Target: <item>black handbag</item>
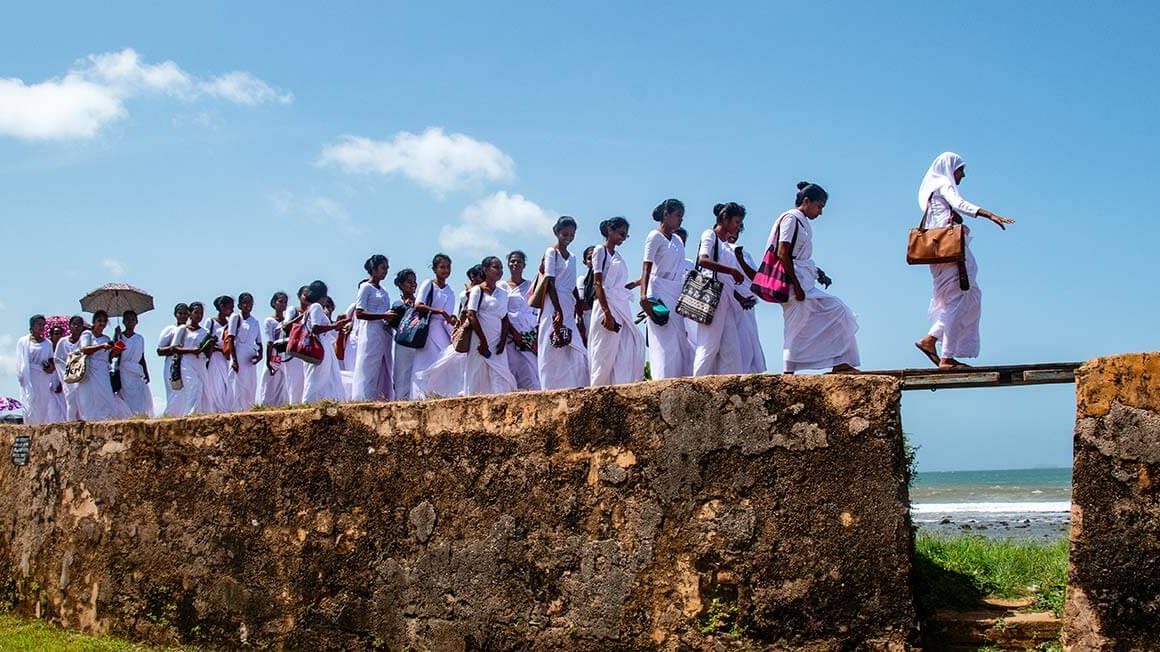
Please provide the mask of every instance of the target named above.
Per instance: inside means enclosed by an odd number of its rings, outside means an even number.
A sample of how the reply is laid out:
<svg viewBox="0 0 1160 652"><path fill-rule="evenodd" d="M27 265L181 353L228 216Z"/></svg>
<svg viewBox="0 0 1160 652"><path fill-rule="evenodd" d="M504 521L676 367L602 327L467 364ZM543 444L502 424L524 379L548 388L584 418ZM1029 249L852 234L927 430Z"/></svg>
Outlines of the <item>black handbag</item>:
<svg viewBox="0 0 1160 652"><path fill-rule="evenodd" d="M716 273L701 268L698 259L698 264L686 274L682 290L675 309L678 314L702 324L707 325L711 323L723 291L723 283L716 278ZM717 262L719 240L715 234L713 261Z"/></svg>
<svg viewBox="0 0 1160 652"><path fill-rule="evenodd" d="M416 349L423 349L428 338L431 314L429 310L421 313L413 306L409 306L398 327L398 331L394 338L396 344L409 348ZM433 282L429 289L426 305L429 308L432 301L435 284Z"/></svg>

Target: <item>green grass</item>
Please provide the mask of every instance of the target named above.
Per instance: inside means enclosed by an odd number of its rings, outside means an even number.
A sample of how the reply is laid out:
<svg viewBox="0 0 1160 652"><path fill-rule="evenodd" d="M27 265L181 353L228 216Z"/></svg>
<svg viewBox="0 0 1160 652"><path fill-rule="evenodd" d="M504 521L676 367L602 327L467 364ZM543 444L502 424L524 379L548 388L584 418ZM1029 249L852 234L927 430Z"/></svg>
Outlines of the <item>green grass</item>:
<svg viewBox="0 0 1160 652"><path fill-rule="evenodd" d="M48 624L41 620L19 618L10 614L0 614L0 652L17 651L110 652L142 652L162 649L101 636L92 636L75 633Z"/></svg>
<svg viewBox="0 0 1160 652"><path fill-rule="evenodd" d="M988 596L1007 598L1035 597L1036 602L1033 608L1062 615L1067 576L1068 542L1064 540L1049 544L1025 541L993 540L978 536L951 536L920 532L916 538L916 600L922 614L928 615L941 608L969 609L977 605L980 598Z"/></svg>

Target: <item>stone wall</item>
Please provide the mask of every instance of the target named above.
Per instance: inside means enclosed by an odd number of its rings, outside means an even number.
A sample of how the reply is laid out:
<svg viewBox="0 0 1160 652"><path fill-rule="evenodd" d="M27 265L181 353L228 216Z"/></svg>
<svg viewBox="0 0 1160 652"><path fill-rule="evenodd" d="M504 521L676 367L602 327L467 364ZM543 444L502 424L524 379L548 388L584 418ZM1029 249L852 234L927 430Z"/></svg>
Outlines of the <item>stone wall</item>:
<svg viewBox="0 0 1160 652"><path fill-rule="evenodd" d="M438 649L705 649L716 641L808 649L898 649L916 628L910 588L911 544L897 383L887 378L754 376L654 382L622 387L413 403L343 405L187 419L0 429L1 442L21 433L34 435L29 466L0 465L0 595L21 611L77 628L155 642L231 647Z"/></svg>
<svg viewBox="0 0 1160 652"><path fill-rule="evenodd" d="M1069 581L1064 627L1064 645L1075 650L1155 650L1160 643L1160 353L1138 353L1091 360L1077 372L1077 418L1074 441L1071 547Z"/></svg>

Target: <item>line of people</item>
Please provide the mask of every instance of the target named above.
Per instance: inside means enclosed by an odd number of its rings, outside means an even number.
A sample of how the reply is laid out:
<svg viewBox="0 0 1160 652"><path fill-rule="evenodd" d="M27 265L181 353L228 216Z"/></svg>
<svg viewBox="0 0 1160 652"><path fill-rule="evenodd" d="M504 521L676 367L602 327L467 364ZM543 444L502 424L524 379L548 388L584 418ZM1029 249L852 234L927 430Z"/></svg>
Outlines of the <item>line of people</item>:
<svg viewBox="0 0 1160 652"><path fill-rule="evenodd" d="M667 198L651 214L656 226L645 238L642 269L634 274L620 253L631 232L629 220L618 216L600 222L602 242L576 255L571 249L578 228L574 217L561 216L552 228L556 239L534 266L536 281L528 277L528 257L521 251L510 252L505 262L492 255L466 270L467 283L459 293L451 286L452 258L442 253L432 258L431 276L420 284L414 271L406 268L394 276L397 302L383 285L390 272L388 259L379 253L368 258L351 306L337 313L330 288L320 280L299 288L293 307L286 292L275 292L269 302L272 313L259 324L251 294L217 297L207 322L203 303L176 304L173 323L161 332L155 354L163 358L167 400L165 416L228 412L322 401L400 400L619 384L643 380L647 367L652 379L767 371L759 338L751 283L760 267L738 241L745 225L746 207L733 201L713 206L714 224L700 234L694 260L686 259L685 205ZM35 316L18 348L28 424L70 419L98 420L152 414L144 341L136 331L136 314L123 314L124 329L111 338L103 334L109 317L98 311L87 329L81 317L71 318L68 335L44 332L44 317ZM833 372L856 372L860 363L855 313L827 289L831 280L815 263L812 222L822 216L829 194L818 184L800 182L793 207L775 219L765 249L783 263L792 295L782 304L784 321L783 371L827 369ZM960 289L958 264L932 264L931 329L915 344L936 366L962 366L958 358L977 356L981 293L975 281L977 266L969 250L965 257L970 289ZM961 157L948 151L933 161L920 187L919 202L929 226L945 226L965 216L987 218L1002 227L1013 222L965 201L956 189L966 172ZM687 274L695 268L713 276L723 287L711 321L702 324L677 312ZM286 337L296 327L319 340L324 352L317 364L285 355ZM80 383L63 383L65 361L77 348L88 356L89 372ZM405 316L427 322L424 342L396 341ZM119 387L110 382L110 360L119 361Z"/></svg>

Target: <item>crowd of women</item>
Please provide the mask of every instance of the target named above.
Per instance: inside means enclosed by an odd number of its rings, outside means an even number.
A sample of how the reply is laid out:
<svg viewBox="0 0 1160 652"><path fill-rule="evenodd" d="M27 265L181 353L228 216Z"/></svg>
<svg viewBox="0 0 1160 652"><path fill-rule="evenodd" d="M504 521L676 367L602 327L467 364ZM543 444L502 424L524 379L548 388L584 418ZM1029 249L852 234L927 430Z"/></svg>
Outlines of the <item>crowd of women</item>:
<svg viewBox="0 0 1160 652"><path fill-rule="evenodd" d="M642 270L634 274L620 254L631 233L628 219L616 216L600 223L602 242L577 254L572 248L578 224L571 216L559 217L553 228L555 239L529 271L527 255L515 250L504 260L492 255L466 269L466 284L455 290L450 256L435 254L423 283L412 269L403 269L392 278L398 300L384 284L391 271L384 255L370 256L350 306L338 312L328 285L318 280L299 288L292 306L288 294L276 291L269 300L270 314L259 323L250 293L215 298L209 315L200 301L175 305L173 322L160 333L155 352L162 360L169 417L328 401L401 400L630 383L644 379L646 358L652 379L767 371L758 332L752 283L759 264L737 240L745 227L746 207L732 201L712 207L713 224L699 235L694 260L686 259L685 205L677 199L666 199L652 211L655 228L645 236ZM107 336L109 316L98 310L88 326L80 315L69 320L68 332L45 332L45 318L33 316L28 334L18 342L19 380L24 393L26 423L153 416L146 347L133 312L122 314L123 328ZM782 261L791 291L784 304L784 373L815 368L854 373L860 363L855 313L841 300L828 292L829 278L815 263L812 222L822 216L829 194L817 184L801 182L792 208L776 218L764 251ZM938 367L957 367L978 354L981 293L975 280L977 266L968 249L964 264L970 287L960 282L961 266L951 262L932 265L933 293L929 314L932 326L915 345ZM918 201L928 227L946 226L967 217L985 217L1001 227L1013 222L964 200L956 188L966 173L963 159L949 151L934 159L920 187ZM675 311L688 272L696 267L720 281L722 290L711 320L701 324ZM284 355L286 338L293 330L314 336L324 352L316 361ZM427 323L423 341L395 342L406 317ZM87 357L87 372L65 383L69 358L78 350Z"/></svg>

